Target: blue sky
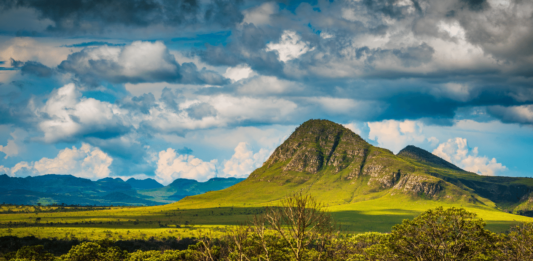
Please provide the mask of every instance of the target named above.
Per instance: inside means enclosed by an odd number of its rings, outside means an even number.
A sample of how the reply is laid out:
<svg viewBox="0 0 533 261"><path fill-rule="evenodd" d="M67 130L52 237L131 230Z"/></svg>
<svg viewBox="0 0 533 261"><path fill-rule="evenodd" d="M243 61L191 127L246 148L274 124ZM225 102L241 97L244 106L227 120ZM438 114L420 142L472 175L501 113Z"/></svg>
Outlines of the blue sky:
<svg viewBox="0 0 533 261"><path fill-rule="evenodd" d="M407 145L419 146L465 169L482 175L533 176L531 169L533 137L533 4L529 1L493 0L405 0L311 1L194 0L72 1L11 0L0 2L0 172L17 177L48 174L68 174L93 179L116 177L153 178L166 185L176 178L190 178L203 181L213 177L245 177L264 162L270 154L300 124L310 119L329 119L350 128L372 144L397 152Z"/></svg>

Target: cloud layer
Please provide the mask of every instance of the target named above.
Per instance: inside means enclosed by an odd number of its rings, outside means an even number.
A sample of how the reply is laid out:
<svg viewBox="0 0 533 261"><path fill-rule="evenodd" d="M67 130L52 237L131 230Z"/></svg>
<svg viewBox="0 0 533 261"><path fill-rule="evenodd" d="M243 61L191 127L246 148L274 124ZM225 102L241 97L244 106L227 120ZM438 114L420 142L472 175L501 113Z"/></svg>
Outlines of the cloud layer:
<svg viewBox="0 0 533 261"><path fill-rule="evenodd" d="M374 144L397 152L408 144L420 146L474 172L489 175L514 172L516 166L521 166L517 173L527 173L526 167L475 136L490 136L496 142L511 143L509 153L533 143L527 135L498 140L502 133L465 127L465 122L505 124L513 134L533 127L533 3L529 1L499 0L406 1L402 0L334 1L176 0L93 1L73 0L66 4L55 1L9 0L0 3L0 135L1 164L7 173L41 174L48 169L36 163L44 158L55 159L58 151L99 151L106 155L98 165L107 167L109 176L151 176L167 183L177 177L192 177L203 180L215 175L244 177L257 167L294 127L311 118L329 119L349 127ZM99 169L73 164L72 172L89 176L87 169ZM479 156L476 149L468 149L465 138L487 156ZM76 159L84 159L90 156L80 154Z"/></svg>

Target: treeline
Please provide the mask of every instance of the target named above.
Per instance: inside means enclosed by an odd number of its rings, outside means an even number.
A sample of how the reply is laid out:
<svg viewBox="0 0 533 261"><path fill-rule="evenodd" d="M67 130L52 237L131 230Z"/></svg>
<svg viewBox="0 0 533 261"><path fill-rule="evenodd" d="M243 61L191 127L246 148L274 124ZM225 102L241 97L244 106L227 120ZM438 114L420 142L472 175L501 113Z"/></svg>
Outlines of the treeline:
<svg viewBox="0 0 533 261"><path fill-rule="evenodd" d="M74 246L65 254L58 257L47 252L43 246L27 246L5 255L6 260L129 260L133 261L142 260L162 261L183 260L266 260L270 261L287 260L456 260L533 260L533 224L524 224L514 227L507 233L497 234L485 229L485 222L472 213L456 208L428 210L412 220L406 220L392 228L391 234L369 233L355 235L343 234L338 231L331 217L325 210L324 206L308 195L297 194L282 200L279 207L267 208L263 214L255 217L253 221L228 231L224 235L215 237L209 234L200 235L185 249L180 250L172 247L146 251L140 250L133 252L111 241L83 242Z"/></svg>
<svg viewBox="0 0 533 261"><path fill-rule="evenodd" d="M25 237L5 236L0 238L0 256L10 253L11 257L21 249L31 249L37 246L41 246L39 252L52 254L54 256L60 256L66 254L75 247L81 244L90 242L76 239L37 238L33 236ZM190 245L198 243L194 238L188 238L178 239L174 237L167 237L169 238L161 239L151 238L147 240L125 240L113 241L106 239L101 241L97 241L96 243L103 246L112 246L117 247L130 253L140 250L143 251L167 249L185 250Z"/></svg>
<svg viewBox="0 0 533 261"><path fill-rule="evenodd" d="M39 205L41 204L35 205L21 205L5 204L5 203L0 205L0 214L30 213L44 213L67 212L94 211L101 210L109 210L113 208L113 206L93 206L89 205L83 206L77 205L55 204L44 206ZM125 208L125 206L120 208ZM131 207L130 205L126 207Z"/></svg>

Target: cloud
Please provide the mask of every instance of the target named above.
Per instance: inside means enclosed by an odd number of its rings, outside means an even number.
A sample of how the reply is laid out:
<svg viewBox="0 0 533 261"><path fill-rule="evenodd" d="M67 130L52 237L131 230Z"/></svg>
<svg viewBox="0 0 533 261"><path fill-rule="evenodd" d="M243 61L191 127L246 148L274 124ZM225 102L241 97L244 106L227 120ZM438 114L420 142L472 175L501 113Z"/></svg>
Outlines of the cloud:
<svg viewBox="0 0 533 261"><path fill-rule="evenodd" d="M362 131L360 129L357 125L356 123L349 123L347 124L343 124L343 126L349 129L355 133L359 135L361 135Z"/></svg>
<svg viewBox="0 0 533 261"><path fill-rule="evenodd" d="M80 51L70 54L67 59L60 64L58 68L61 72L70 73L83 82L92 86L99 86L103 80L113 83L132 83L155 82L174 82L200 84L222 84L227 83L227 80L216 72L203 69L199 70L193 63L188 63L178 64L174 56L170 54L166 46L161 42L147 42L137 41L123 47L115 47L106 45L93 48L86 48Z"/></svg>
<svg viewBox="0 0 533 261"><path fill-rule="evenodd" d="M178 155L174 149L169 148L166 150L159 152L155 179L166 186L176 179L179 178L195 179L199 181L205 181L214 176L216 172L216 166L217 160L212 160L209 162L205 162L191 155Z"/></svg>
<svg viewBox="0 0 533 261"><path fill-rule="evenodd" d="M1 1L0 7L5 11L16 11L20 9L26 9L35 10L39 19L46 19L50 24L46 28L46 32L53 33L74 35L123 33L120 29L130 31L138 28L163 27L178 28L197 27L203 25L219 29L230 27L241 22L243 17L239 10L240 1L208 1L186 0L170 1L138 0L125 2L118 0L106 1L98 0L94 1L74 0L70 1L68 5L63 5L58 12L57 4L36 0Z"/></svg>
<svg viewBox="0 0 533 261"><path fill-rule="evenodd" d="M478 156L478 148L476 147L471 150L468 148L467 139L456 137L458 138L450 139L446 142L440 144L432 153L468 171L483 175L493 176L499 173L507 170L507 168L500 163L499 164L495 158L490 159L485 156Z"/></svg>
<svg viewBox="0 0 533 261"><path fill-rule="evenodd" d="M279 61L286 62L290 60L295 59L313 49L309 47L309 43L302 41L296 32L286 30L288 31L284 31L278 43L270 43L266 45L268 51L277 51L279 57Z"/></svg>
<svg viewBox="0 0 533 261"><path fill-rule="evenodd" d="M70 174L79 177L93 179L93 180L108 177L111 173L109 168L113 161L111 157L98 148L85 143L83 143L79 149L74 146L71 148L66 148L60 151L59 152L56 157L51 159L46 157L34 162L27 162L23 161L18 163L9 170L12 176L45 175L46 174Z"/></svg>
<svg viewBox="0 0 533 261"><path fill-rule="evenodd" d="M5 160L6 158L15 156L24 151L24 147L25 147L23 143L25 139L28 135L27 132L21 129L16 130L10 134L13 138L8 140L6 146L0 145L0 151L6 154L4 158Z"/></svg>
<svg viewBox="0 0 533 261"><path fill-rule="evenodd" d="M224 76L232 80L233 81L238 81L242 79L245 79L249 77L253 74L253 72L250 67L249 67L245 65L238 65L240 66L233 67L229 67L227 68L225 74L224 72Z"/></svg>
<svg viewBox="0 0 533 261"><path fill-rule="evenodd" d="M493 116L500 119L503 123L515 123L526 124L530 125L533 124L533 105L522 105L520 106L511 106L507 107L501 106L492 106L487 108L487 112Z"/></svg>
<svg viewBox="0 0 533 261"><path fill-rule="evenodd" d="M259 6L248 9L243 11L244 16L243 23L259 25L266 25L271 23L270 17L278 12L279 6L274 2L265 2Z"/></svg>
<svg viewBox="0 0 533 261"><path fill-rule="evenodd" d="M235 149L235 152L231 158L224 163L223 175L221 176L228 177L236 177L240 178L247 177L251 172L260 167L267 160L271 153L265 149L260 149L255 155L252 150L250 150L246 142L240 142Z"/></svg>
<svg viewBox="0 0 533 261"><path fill-rule="evenodd" d="M126 111L122 110L116 105L90 98L84 98L74 84L68 84L53 92L42 108L36 108L35 112L40 118L39 129L44 132L44 141L50 143L61 141L73 141L81 137L89 136L103 138L109 138L124 134L129 131L128 125L133 123L125 118Z"/></svg>
<svg viewBox="0 0 533 261"><path fill-rule="evenodd" d="M158 157L156 175L156 180L166 185L178 178L194 179L200 181L205 181L215 176L224 177L231 177L246 178L252 171L261 166L272 152L262 148L257 153L253 153L246 142L240 142L235 148L234 153L230 159L224 161L223 166L218 166L218 160L215 159L208 162L197 158L193 155L179 154L174 149L170 148L159 152ZM223 168L220 172L216 169Z"/></svg>
<svg viewBox="0 0 533 261"><path fill-rule="evenodd" d="M427 142L434 143L436 139L435 137L426 138L426 137L423 133L424 124L417 121L406 120L402 121L390 120L385 120L380 122L369 122L367 123L370 130L368 137L372 140L377 141L380 147L383 147L391 150L395 153L397 153L402 149L408 145L421 144Z"/></svg>

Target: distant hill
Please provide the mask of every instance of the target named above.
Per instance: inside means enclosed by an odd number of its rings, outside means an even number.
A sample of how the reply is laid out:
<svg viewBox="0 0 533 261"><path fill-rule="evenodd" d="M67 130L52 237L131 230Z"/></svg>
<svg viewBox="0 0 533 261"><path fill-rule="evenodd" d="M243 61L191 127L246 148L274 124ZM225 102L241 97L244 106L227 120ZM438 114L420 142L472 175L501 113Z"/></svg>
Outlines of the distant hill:
<svg viewBox="0 0 533 261"><path fill-rule="evenodd" d="M409 146L396 155L386 149L372 146L355 133L339 124L325 120L310 120L298 127L272 154L263 166L253 171L247 179L227 189L186 198L177 204L183 206L191 205L204 207L221 206L248 206L268 204L297 191L303 191L313 195L323 202L338 209L351 209L365 201L373 201L377 204L390 204L409 208L409 204L419 204L423 201L430 202L440 202L460 206L482 207L494 211L504 210L522 214L533 210L533 178L496 177L484 176L468 172L420 148Z"/></svg>
<svg viewBox="0 0 533 261"><path fill-rule="evenodd" d="M0 178L0 203L34 205L40 203L44 205L50 204L85 205L96 205L100 206L111 205L159 205L179 200L185 196L201 194L207 191L226 188L241 181L234 178L219 178L203 183L193 180L190 186L177 186L183 182L179 180L166 187L152 179L139 180L131 179L124 181L119 178L106 178L95 181L70 175L60 175L52 174L25 178L13 177L3 174ZM155 197L150 196L150 193L139 193L144 190L153 191L159 189L163 190ZM183 194L184 196L175 196L175 194Z"/></svg>
<svg viewBox="0 0 533 261"><path fill-rule="evenodd" d="M202 194L211 191L215 191L225 189L230 187L244 180L245 179L239 178L213 178L205 182L199 182L195 180L189 179L177 179L173 182L167 186L157 189L145 190L139 191L140 194L152 197L160 201L169 202L180 200L185 197L190 196Z"/></svg>
<svg viewBox="0 0 533 261"><path fill-rule="evenodd" d="M149 178L142 180L138 180L134 178L131 178L126 181L133 189L137 190L150 189L155 189L164 187L164 186L155 180L150 178Z"/></svg>

